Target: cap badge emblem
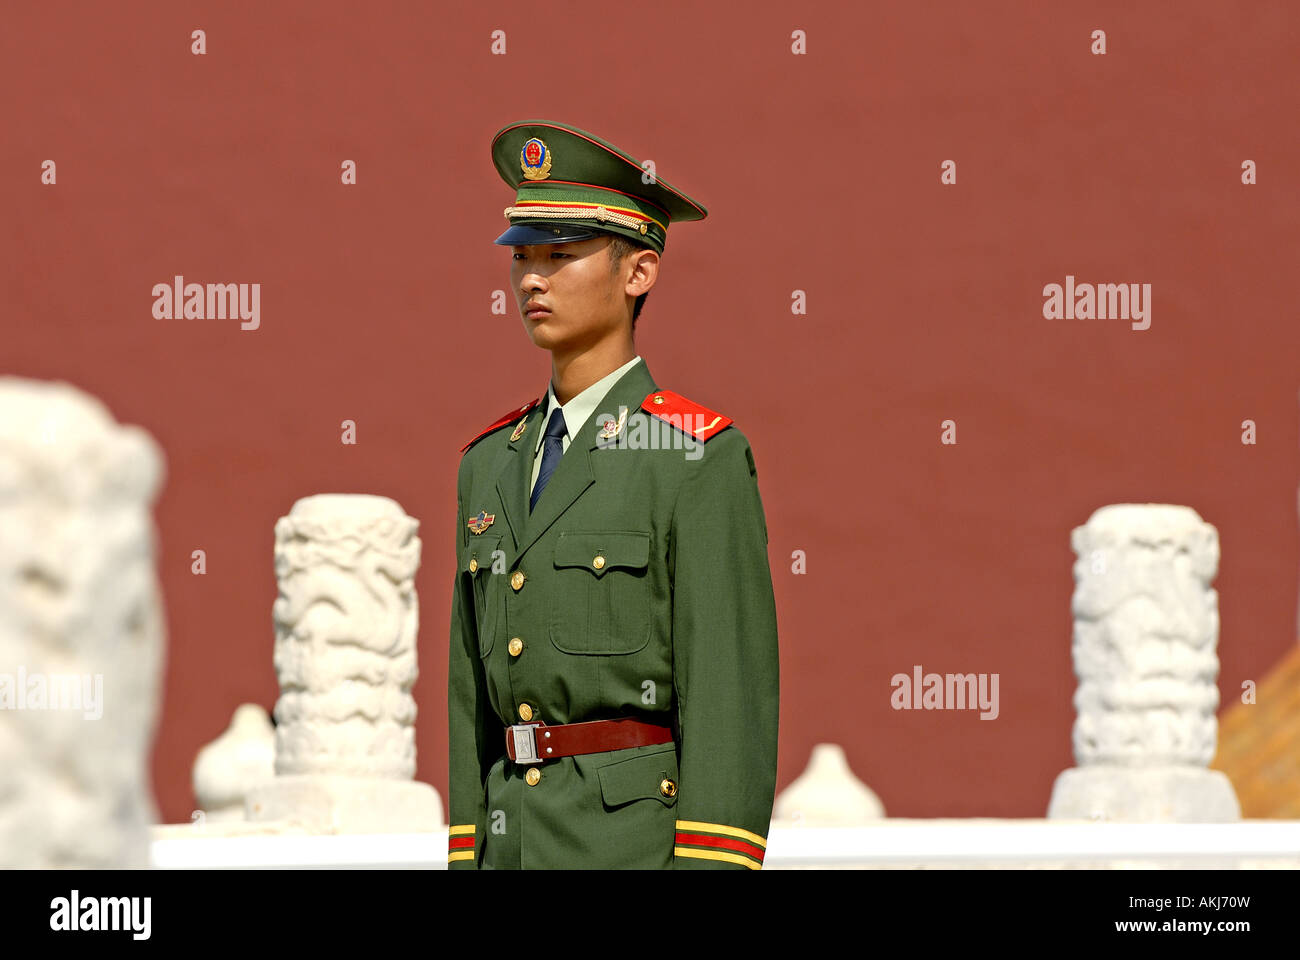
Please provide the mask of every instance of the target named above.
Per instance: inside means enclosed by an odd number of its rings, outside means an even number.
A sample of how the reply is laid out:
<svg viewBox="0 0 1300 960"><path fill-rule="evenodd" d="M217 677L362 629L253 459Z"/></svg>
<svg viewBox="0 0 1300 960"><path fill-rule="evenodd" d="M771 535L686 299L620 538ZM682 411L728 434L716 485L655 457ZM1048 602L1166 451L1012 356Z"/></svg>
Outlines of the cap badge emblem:
<svg viewBox="0 0 1300 960"><path fill-rule="evenodd" d="M529 180L542 180L548 177L552 164L552 158L549 148L540 138L531 138L523 145L520 157L521 170L525 178Z"/></svg>

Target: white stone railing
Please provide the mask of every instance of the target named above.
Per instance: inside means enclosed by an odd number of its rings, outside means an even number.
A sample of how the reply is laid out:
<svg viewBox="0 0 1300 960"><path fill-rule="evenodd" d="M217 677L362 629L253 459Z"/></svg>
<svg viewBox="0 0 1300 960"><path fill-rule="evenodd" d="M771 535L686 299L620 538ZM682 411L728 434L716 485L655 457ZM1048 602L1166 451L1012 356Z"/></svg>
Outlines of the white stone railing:
<svg viewBox="0 0 1300 960"><path fill-rule="evenodd" d="M885 819L874 825L848 828L771 827L765 864L766 869L847 868L1135 867L1300 868L1300 821L1250 820L1233 823L1096 823L1083 821L984 819ZM446 864L446 830L413 834L207 836L202 828L183 825L155 827L150 850L154 868L396 868L443 869Z"/></svg>

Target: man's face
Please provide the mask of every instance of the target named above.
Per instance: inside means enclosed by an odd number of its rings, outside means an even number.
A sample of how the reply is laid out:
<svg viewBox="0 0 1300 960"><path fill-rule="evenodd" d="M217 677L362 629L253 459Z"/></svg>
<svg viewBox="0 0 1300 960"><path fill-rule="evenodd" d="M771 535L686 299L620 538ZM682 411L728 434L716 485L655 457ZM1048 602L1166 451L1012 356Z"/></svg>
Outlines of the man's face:
<svg viewBox="0 0 1300 960"><path fill-rule="evenodd" d="M608 250L612 238L604 236L565 243L513 246L511 278L525 328L535 345L544 349L583 349L610 335L627 322L626 281L621 275L611 276Z"/></svg>

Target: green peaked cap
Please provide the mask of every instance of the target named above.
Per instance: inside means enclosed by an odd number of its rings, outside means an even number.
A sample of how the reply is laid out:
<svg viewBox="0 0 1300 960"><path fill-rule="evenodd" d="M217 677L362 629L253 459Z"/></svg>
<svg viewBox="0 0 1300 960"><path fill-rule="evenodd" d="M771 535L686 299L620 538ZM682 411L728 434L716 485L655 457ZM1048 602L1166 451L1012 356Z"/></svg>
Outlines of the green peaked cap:
<svg viewBox="0 0 1300 960"><path fill-rule="evenodd" d="M492 142L492 160L502 179L517 192L514 204L504 209L511 227L493 242L505 245L557 243L589 238L604 232L620 234L663 253L668 225L674 221L702 220L707 216L706 208L656 175L651 183L644 182L642 163L609 142L572 126L545 120L528 120L508 124L496 133Z"/></svg>

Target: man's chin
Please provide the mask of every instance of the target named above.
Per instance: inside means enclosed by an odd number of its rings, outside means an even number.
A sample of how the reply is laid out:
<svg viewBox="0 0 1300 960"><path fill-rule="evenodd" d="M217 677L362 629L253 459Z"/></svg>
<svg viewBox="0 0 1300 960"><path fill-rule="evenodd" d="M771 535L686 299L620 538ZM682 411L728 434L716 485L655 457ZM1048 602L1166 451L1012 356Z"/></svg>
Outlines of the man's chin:
<svg viewBox="0 0 1300 960"><path fill-rule="evenodd" d="M582 353L598 344L601 338L590 331L579 330L575 332L564 327L554 319L553 315L541 321L525 321L527 332L534 345L538 348L563 355L574 355Z"/></svg>
<svg viewBox="0 0 1300 960"><path fill-rule="evenodd" d="M540 321L533 321L525 320L530 338L537 347L548 350L553 350L564 345L568 338L563 333L556 325L552 315Z"/></svg>

